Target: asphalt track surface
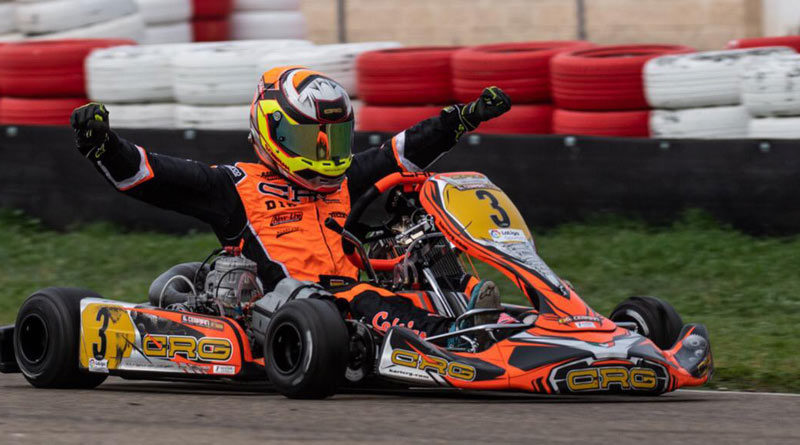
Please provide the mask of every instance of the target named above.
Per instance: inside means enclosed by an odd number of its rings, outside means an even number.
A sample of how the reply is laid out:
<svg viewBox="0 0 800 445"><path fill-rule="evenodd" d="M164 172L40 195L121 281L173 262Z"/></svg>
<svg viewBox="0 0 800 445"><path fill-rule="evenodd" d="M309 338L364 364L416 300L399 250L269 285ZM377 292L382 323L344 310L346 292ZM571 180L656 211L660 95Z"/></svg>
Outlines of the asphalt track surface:
<svg viewBox="0 0 800 445"><path fill-rule="evenodd" d="M0 444L84 443L89 444L152 444L169 443L230 445L242 443L431 443L454 442L479 443L653 443L749 443L800 443L800 395L682 391L657 397L554 397L518 395L502 393L466 393L436 390L408 393L342 394L325 401L293 401L259 387L238 387L202 384L135 382L112 378L96 390L85 391L33 389L21 375L0 375Z"/></svg>

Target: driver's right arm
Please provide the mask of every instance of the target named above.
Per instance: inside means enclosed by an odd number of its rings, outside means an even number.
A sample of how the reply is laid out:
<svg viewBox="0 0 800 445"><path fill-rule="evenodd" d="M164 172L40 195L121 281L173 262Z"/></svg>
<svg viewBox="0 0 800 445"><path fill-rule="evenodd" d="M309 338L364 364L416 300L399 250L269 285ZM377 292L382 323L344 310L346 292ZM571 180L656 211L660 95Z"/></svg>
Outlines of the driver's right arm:
<svg viewBox="0 0 800 445"><path fill-rule="evenodd" d="M195 217L209 224L222 234L233 235L242 221L233 221L237 215L245 213L227 168L213 168L200 162L147 152L145 149L118 136L109 128L108 113L103 105L93 103L77 109L72 113L71 122L74 129L77 148L117 190L135 198L154 205Z"/></svg>

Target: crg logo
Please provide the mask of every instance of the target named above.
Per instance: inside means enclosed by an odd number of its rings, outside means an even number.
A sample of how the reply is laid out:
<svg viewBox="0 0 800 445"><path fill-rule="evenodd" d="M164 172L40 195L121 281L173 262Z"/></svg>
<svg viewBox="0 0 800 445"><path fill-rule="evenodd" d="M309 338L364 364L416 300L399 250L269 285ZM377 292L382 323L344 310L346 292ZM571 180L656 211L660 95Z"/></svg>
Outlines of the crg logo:
<svg viewBox="0 0 800 445"><path fill-rule="evenodd" d="M655 371L647 368L603 367L598 368L592 368L572 370L567 373L566 378L567 387L572 391L578 392L583 391L607 391L615 387L621 389L654 390L658 383L657 375Z"/></svg>
<svg viewBox="0 0 800 445"><path fill-rule="evenodd" d="M422 355L416 352L399 349L392 350L391 359L392 363L401 366L418 369L422 371L431 370L442 376L468 381L472 381L475 377L476 372L474 367L464 364L456 362L451 362L445 359L439 357Z"/></svg>
<svg viewBox="0 0 800 445"><path fill-rule="evenodd" d="M184 336L148 335L143 338L143 346L142 351L145 356L163 358L173 358L179 355L191 360L216 361L227 361L232 356L232 346L229 340L222 338L200 338L199 340L194 337Z"/></svg>

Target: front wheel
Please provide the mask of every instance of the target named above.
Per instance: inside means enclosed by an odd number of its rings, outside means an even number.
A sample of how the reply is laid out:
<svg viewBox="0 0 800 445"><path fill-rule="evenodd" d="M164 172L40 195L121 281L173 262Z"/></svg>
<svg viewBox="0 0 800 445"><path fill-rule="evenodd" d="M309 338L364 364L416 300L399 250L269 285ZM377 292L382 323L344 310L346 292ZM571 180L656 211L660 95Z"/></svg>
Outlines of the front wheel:
<svg viewBox="0 0 800 445"><path fill-rule="evenodd" d="M632 322L636 324L637 332L651 340L661 349L669 349L675 344L683 327L683 322L680 316L673 306L659 298L647 296L633 296L620 303L611 313L609 318L614 322Z"/></svg>
<svg viewBox="0 0 800 445"><path fill-rule="evenodd" d="M280 393L289 398L310 399L319 399L328 397L333 395L344 376L348 358L348 333L344 320L334 305L328 301L316 299L302 299L288 302L278 310L268 326L264 350L267 377Z"/></svg>
<svg viewBox="0 0 800 445"><path fill-rule="evenodd" d="M100 385L108 375L89 373L79 368L80 321L80 300L84 298L103 298L99 295L89 290L70 288L48 288L36 292L24 302L18 313L15 325L13 343L16 359L21 372L33 386L43 388L93 388Z"/></svg>

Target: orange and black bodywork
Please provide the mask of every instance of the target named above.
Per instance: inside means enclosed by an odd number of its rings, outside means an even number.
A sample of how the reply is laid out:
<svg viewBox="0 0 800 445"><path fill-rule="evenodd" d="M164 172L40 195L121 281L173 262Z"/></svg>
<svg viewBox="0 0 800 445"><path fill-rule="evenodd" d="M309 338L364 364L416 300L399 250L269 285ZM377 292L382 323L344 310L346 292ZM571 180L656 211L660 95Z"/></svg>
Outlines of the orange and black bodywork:
<svg viewBox="0 0 800 445"><path fill-rule="evenodd" d="M489 390L513 390L551 394L580 394L613 392L659 394L685 386L697 386L706 383L714 372L708 333L703 325L687 324L676 342L669 350L662 350L646 337L621 327L590 308L567 283L557 277L538 256L530 232L516 209L505 194L480 173L462 172L434 175L396 175L381 182L378 192L395 186L418 189L421 203L427 213L434 216L436 227L461 251L495 267L511 279L528 298L538 314L534 323L495 343L486 350L474 353L450 351L401 327L392 328L387 334L379 356L378 373L384 377L402 380L413 384Z"/></svg>

